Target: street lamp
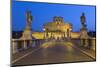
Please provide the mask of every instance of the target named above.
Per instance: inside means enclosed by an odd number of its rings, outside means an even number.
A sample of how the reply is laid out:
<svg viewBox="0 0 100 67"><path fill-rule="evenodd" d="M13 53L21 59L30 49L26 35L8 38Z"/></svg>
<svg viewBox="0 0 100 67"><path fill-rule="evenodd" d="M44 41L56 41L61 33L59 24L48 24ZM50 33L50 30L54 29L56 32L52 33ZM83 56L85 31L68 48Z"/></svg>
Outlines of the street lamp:
<svg viewBox="0 0 100 67"><path fill-rule="evenodd" d="M43 32L44 31L47 29L43 28Z"/></svg>

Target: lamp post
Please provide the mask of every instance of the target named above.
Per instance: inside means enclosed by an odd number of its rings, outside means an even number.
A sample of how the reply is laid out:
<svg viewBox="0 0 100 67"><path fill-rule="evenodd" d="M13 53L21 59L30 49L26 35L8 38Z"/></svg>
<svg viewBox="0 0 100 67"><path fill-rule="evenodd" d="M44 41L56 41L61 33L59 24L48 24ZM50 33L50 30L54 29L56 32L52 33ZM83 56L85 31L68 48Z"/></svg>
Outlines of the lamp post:
<svg viewBox="0 0 100 67"><path fill-rule="evenodd" d="M46 36L45 33L46 35L45 28L43 28L44 34L43 39L47 38L46 37Z"/></svg>

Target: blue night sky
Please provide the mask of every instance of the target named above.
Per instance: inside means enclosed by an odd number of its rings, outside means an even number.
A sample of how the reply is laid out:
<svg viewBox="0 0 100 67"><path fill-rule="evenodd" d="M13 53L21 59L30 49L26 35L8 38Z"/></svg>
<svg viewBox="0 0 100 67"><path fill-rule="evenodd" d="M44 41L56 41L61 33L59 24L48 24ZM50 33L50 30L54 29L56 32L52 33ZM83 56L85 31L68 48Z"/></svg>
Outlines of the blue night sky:
<svg viewBox="0 0 100 67"><path fill-rule="evenodd" d="M12 4L12 30L15 31L20 31L25 29L26 21L26 19L25 14L27 10L30 10L32 13L33 18L32 23L32 30L35 31L42 31L43 27L43 24L50 22L54 21L53 20L53 17L56 16L61 16L63 17L65 22L71 23L73 26L73 31L79 31L81 27L80 18L80 17L83 11L85 14L86 18L86 22L88 30L96 31L95 30L95 23L96 25L95 21L96 17L95 19L95 6L88 6L72 5L56 4L41 3L37 2L27 2L13 1Z"/></svg>

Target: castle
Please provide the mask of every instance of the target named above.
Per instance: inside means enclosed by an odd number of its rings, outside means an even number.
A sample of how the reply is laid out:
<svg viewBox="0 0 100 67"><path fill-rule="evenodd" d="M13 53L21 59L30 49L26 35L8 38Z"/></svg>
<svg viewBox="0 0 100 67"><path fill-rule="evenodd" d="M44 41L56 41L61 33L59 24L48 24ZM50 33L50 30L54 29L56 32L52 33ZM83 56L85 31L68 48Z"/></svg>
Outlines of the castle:
<svg viewBox="0 0 100 67"><path fill-rule="evenodd" d="M43 25L43 32L34 32L32 33L32 37L36 38L37 39L43 39L56 38L54 39L60 38L58 39L65 38L79 38L80 33L78 32L72 32L72 24L67 22L68 23L64 22L64 21L63 17L58 16L54 16L53 19L53 21L51 22L49 22Z"/></svg>

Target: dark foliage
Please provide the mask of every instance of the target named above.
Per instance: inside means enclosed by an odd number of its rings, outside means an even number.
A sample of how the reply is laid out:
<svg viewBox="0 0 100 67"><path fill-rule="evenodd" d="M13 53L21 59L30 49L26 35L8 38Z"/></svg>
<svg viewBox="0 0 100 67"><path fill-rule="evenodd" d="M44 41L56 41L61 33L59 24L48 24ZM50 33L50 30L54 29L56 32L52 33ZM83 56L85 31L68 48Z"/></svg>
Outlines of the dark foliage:
<svg viewBox="0 0 100 67"><path fill-rule="evenodd" d="M21 37L23 32L24 31L12 31L12 38L17 39Z"/></svg>
<svg viewBox="0 0 100 67"><path fill-rule="evenodd" d="M96 31L89 31L88 34L90 37L96 37Z"/></svg>

